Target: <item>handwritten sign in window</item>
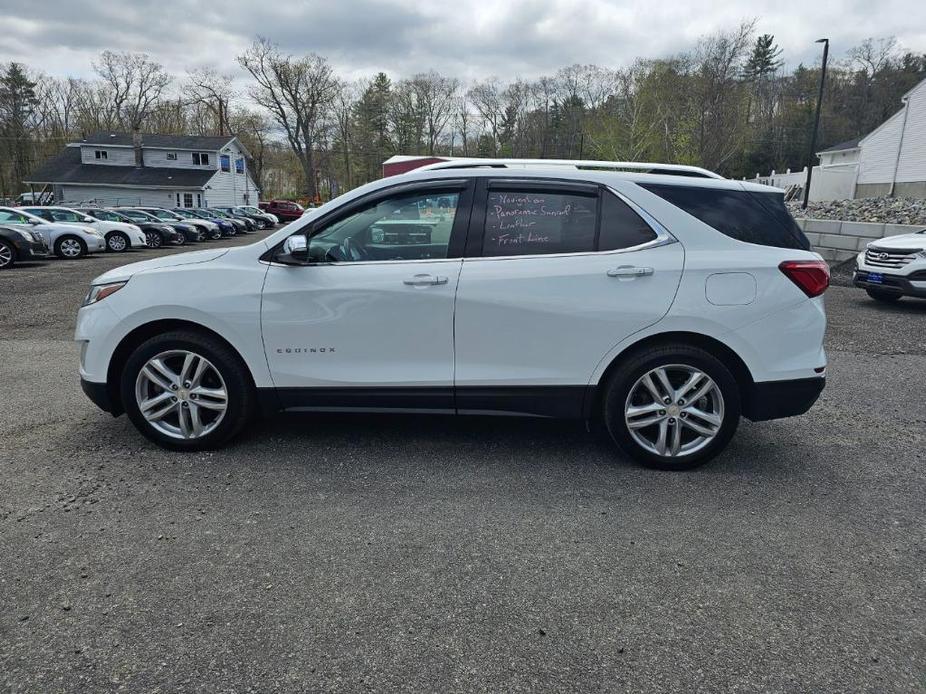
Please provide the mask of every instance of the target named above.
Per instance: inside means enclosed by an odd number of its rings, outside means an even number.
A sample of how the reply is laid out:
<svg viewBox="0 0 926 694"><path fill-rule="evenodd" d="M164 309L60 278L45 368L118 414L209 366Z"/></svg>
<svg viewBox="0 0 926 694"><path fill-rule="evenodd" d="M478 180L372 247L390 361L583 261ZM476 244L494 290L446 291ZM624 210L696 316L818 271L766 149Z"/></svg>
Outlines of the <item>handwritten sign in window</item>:
<svg viewBox="0 0 926 694"><path fill-rule="evenodd" d="M524 192L491 191L488 196L483 255L488 256L503 256L579 252L593 251L597 213L597 199L589 196Z"/></svg>

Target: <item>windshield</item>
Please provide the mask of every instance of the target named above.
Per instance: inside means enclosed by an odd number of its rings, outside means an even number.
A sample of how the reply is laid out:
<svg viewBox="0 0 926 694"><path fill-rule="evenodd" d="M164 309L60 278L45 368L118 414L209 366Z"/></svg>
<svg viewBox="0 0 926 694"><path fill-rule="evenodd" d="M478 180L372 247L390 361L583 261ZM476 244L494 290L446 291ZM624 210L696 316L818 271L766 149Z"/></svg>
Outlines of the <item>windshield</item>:
<svg viewBox="0 0 926 694"><path fill-rule="evenodd" d="M28 224L33 221L36 221L41 224L46 224L47 222L39 217L20 210L4 209L0 209L0 222L4 222L18 224Z"/></svg>
<svg viewBox="0 0 926 694"><path fill-rule="evenodd" d="M186 212L192 216L202 219L208 218L208 215L204 214L201 210L186 210Z"/></svg>
<svg viewBox="0 0 926 694"><path fill-rule="evenodd" d="M92 210L90 211L86 211L87 214L103 221L116 222L125 222L125 217L114 212L106 210Z"/></svg>
<svg viewBox="0 0 926 694"><path fill-rule="evenodd" d="M143 221L151 221L160 222L161 220L153 215L139 210L124 210L119 212L132 220Z"/></svg>
<svg viewBox="0 0 926 694"><path fill-rule="evenodd" d="M175 221L181 220L179 216L167 210L163 209L152 209L147 212L162 220Z"/></svg>
<svg viewBox="0 0 926 694"><path fill-rule="evenodd" d="M219 210L209 209L209 213L215 216L215 217L222 218L222 219L229 218L228 214Z"/></svg>
<svg viewBox="0 0 926 694"><path fill-rule="evenodd" d="M86 221L86 215L64 208L50 208L50 210L52 217L55 221L68 222L82 222Z"/></svg>
<svg viewBox="0 0 926 694"><path fill-rule="evenodd" d="M236 210L243 211L260 214L263 213L260 209L255 207L249 206L243 206L236 208Z"/></svg>

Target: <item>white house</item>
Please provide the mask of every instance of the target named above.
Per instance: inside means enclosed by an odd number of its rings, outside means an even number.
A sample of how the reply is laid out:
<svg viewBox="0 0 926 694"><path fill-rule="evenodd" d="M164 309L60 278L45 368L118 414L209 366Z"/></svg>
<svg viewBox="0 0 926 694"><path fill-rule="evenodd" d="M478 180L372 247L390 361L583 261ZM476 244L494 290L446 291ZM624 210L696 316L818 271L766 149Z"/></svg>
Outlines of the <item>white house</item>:
<svg viewBox="0 0 926 694"><path fill-rule="evenodd" d="M902 96L903 108L859 142L860 150L856 197L890 196L926 198L926 79Z"/></svg>
<svg viewBox="0 0 926 694"><path fill-rule="evenodd" d="M94 202L107 205L140 205L170 208L183 207L227 206L258 203L259 192L247 168L248 151L235 136L186 136L97 132L67 146L62 153L40 166L25 182L34 188L51 189L57 202Z"/></svg>
<svg viewBox="0 0 926 694"><path fill-rule="evenodd" d="M827 169L845 168L849 167L853 168L857 167L860 154L860 148L859 143L862 138L856 138L835 145L816 153L820 163L820 167Z"/></svg>

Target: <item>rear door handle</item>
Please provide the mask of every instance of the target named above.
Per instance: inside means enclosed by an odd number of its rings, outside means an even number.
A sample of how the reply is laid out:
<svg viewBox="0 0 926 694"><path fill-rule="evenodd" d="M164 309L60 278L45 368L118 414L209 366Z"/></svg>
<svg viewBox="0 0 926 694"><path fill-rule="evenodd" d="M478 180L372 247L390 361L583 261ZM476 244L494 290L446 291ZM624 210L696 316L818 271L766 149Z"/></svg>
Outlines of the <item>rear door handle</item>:
<svg viewBox="0 0 926 694"><path fill-rule="evenodd" d="M606 272L609 277L616 277L631 278L644 276L648 276L654 274L654 268L650 267L624 266L610 269Z"/></svg>
<svg viewBox="0 0 926 694"><path fill-rule="evenodd" d="M436 276L428 274L417 274L410 278L403 280L403 284L410 286L430 286L448 284L448 278L444 276Z"/></svg>

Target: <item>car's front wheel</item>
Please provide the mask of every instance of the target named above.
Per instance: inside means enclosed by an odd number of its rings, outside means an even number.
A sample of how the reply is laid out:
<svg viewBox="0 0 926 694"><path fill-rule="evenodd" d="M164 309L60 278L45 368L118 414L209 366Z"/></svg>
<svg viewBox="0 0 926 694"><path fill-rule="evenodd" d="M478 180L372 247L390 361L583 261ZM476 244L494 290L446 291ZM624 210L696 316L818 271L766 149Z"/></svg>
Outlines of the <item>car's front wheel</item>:
<svg viewBox="0 0 926 694"><path fill-rule="evenodd" d="M143 435L161 446L177 450L199 450L217 447L238 433L254 413L255 405L255 392L246 368L238 355L226 345L213 337L195 332L179 331L157 336L140 345L129 358L122 375L121 395L127 414Z"/></svg>
<svg viewBox="0 0 926 694"><path fill-rule="evenodd" d="M68 259L72 259L79 258L87 254L87 250L86 246L82 240L73 236L64 236L57 239L54 244L54 251L59 258Z"/></svg>
<svg viewBox="0 0 926 694"><path fill-rule="evenodd" d="M6 269L12 267L16 260L15 251L11 245L0 239L0 270Z"/></svg>
<svg viewBox="0 0 926 694"><path fill-rule="evenodd" d="M604 395L604 420L611 437L626 453L647 466L675 470L689 469L706 462L723 450L735 432L740 418L741 405L738 385L733 375L721 361L701 348L683 344L667 344L632 355L613 373Z"/></svg>
<svg viewBox="0 0 926 694"><path fill-rule="evenodd" d="M866 288L866 292L871 298L880 302L889 303L893 303L899 300L902 295L898 293L882 290L870 288Z"/></svg>
<svg viewBox="0 0 926 694"><path fill-rule="evenodd" d="M107 251L112 252L122 252L127 250L130 244L128 237L121 232L115 231L106 236L106 243Z"/></svg>
<svg viewBox="0 0 926 694"><path fill-rule="evenodd" d="M181 246L186 244L187 240L185 234L181 232L177 234L174 240L175 245L179 245Z"/></svg>

